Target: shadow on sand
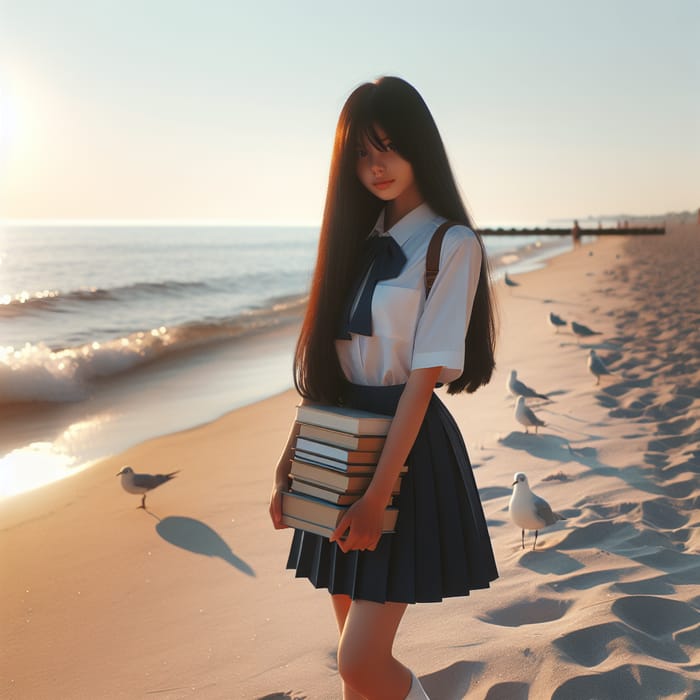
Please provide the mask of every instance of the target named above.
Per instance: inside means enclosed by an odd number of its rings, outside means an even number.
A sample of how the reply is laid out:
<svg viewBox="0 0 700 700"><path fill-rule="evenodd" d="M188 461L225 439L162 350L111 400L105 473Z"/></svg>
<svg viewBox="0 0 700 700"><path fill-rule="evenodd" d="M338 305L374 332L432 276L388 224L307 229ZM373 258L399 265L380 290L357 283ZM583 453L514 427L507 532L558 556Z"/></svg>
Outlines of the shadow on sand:
<svg viewBox="0 0 700 700"><path fill-rule="evenodd" d="M484 663L478 662L458 661L439 671L419 677L420 681L431 700L460 700L465 697L471 685L474 676L483 669Z"/></svg>
<svg viewBox="0 0 700 700"><path fill-rule="evenodd" d="M218 557L233 566L246 575L254 577L255 573L251 566L234 554L226 542L212 528L200 521L188 517L178 516L170 516L158 521L155 529L163 539L176 546L189 551L211 557Z"/></svg>

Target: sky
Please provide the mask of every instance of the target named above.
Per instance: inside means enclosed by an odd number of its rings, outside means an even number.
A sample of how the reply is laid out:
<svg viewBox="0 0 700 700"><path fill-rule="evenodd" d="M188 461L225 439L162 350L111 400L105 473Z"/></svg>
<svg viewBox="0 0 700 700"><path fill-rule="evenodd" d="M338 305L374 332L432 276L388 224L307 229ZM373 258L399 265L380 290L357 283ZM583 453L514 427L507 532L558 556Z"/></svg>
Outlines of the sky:
<svg viewBox="0 0 700 700"><path fill-rule="evenodd" d="M462 193L478 225L529 225L556 219L629 213L643 215L700 208L700 0L421 0L352 0L0 0L0 220L199 221L272 224L317 224L321 219L334 129L343 102L358 84L385 75L401 75L421 92L438 124Z"/></svg>

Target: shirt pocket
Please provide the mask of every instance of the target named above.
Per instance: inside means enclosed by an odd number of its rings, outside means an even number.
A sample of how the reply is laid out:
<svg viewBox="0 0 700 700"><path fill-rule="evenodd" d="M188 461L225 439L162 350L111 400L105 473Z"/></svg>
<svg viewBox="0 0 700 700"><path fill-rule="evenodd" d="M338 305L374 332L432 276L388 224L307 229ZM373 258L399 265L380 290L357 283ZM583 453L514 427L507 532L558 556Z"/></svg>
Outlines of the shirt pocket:
<svg viewBox="0 0 700 700"><path fill-rule="evenodd" d="M421 294L418 290L379 283L375 289L372 302L372 311L373 335L398 339L411 343L415 334L422 299Z"/></svg>

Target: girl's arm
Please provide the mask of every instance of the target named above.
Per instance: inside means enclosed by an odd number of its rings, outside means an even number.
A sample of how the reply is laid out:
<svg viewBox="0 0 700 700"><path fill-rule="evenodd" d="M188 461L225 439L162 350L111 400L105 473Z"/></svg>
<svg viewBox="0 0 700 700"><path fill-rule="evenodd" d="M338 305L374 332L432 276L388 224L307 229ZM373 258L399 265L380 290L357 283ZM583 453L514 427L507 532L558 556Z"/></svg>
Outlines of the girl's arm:
<svg viewBox="0 0 700 700"><path fill-rule="evenodd" d="M410 374L401 396L374 475L371 482L364 495L350 507L331 536L329 541L336 541L343 552L358 549L375 549L382 532L383 513L389 501L393 487L419 432L434 388L440 374L442 367L414 369ZM349 533L345 540L340 539L349 527Z"/></svg>
<svg viewBox="0 0 700 700"><path fill-rule="evenodd" d="M293 453L293 448L301 426L294 420L285 446L281 455L278 461L274 476L269 508L270 515L275 529L281 529L287 527L282 521L282 491L287 491L289 488L289 476L291 469L291 464ZM308 402L304 398L301 403L304 404Z"/></svg>

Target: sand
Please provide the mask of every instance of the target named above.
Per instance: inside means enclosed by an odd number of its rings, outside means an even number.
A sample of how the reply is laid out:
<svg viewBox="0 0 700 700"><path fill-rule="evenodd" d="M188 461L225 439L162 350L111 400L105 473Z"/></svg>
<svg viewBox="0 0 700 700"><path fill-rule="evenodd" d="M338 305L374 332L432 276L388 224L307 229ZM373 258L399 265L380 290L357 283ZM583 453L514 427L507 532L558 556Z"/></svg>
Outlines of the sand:
<svg viewBox="0 0 700 700"><path fill-rule="evenodd" d="M445 397L463 430L475 467L501 575L490 589L444 603L410 606L400 630L395 654L417 672L432 700L471 699L488 700L700 698L700 291L700 227L676 224L664 238L608 238L555 258L542 270L514 277L519 287L497 286L501 318L498 370L491 384L470 397ZM273 531L266 512L271 473L291 420L296 396L289 391L195 429L150 441L65 480L2 502L0 509L0 696L8 698L150 698L320 699L340 697L335 662L336 633L327 595L284 570L291 531ZM525 551L506 510L515 471L525 471L533 489L567 519L541 531L535 552L528 532ZM513 401L504 388L509 369L518 369L518 377L551 399L529 403L547 426L527 435L513 417ZM147 496L148 511L135 509L140 499L122 492L115 474L125 464L150 472L181 470L175 479ZM555 333L544 321L549 310L601 332L582 342L566 330ZM598 385L585 366L592 346L612 370Z"/></svg>

